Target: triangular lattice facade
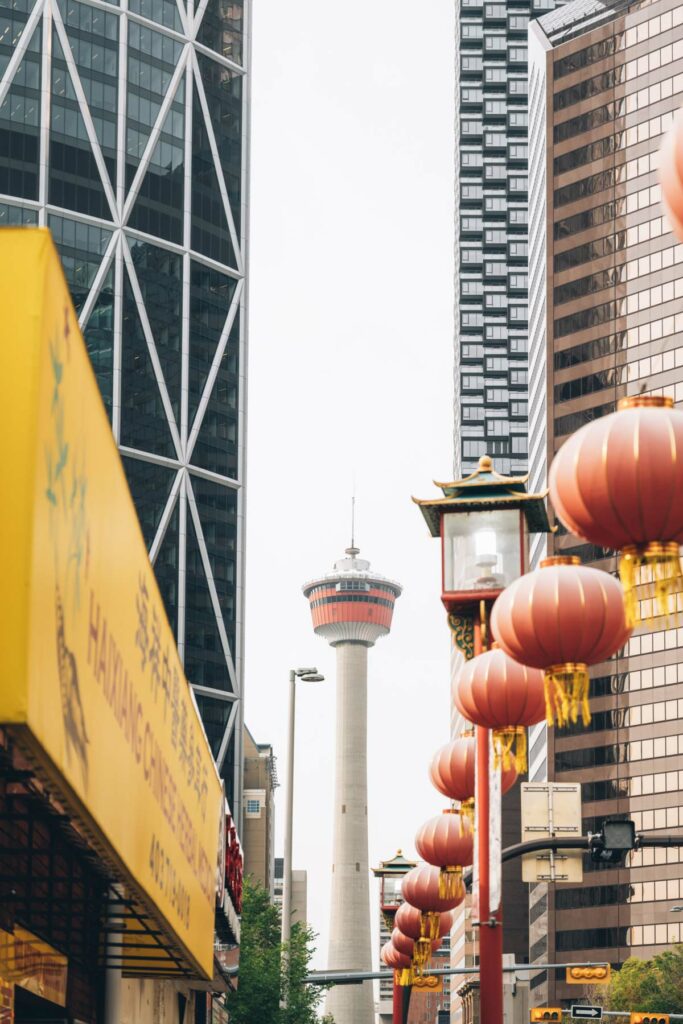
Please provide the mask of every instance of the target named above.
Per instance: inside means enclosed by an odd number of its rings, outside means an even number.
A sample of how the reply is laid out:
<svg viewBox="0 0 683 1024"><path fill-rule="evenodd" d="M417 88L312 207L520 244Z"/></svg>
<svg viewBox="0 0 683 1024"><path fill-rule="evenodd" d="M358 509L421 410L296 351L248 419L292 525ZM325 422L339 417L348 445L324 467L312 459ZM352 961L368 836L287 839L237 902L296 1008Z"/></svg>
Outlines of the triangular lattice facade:
<svg viewBox="0 0 683 1024"><path fill-rule="evenodd" d="M234 813L241 815L241 681L246 337L244 276L246 220L248 0L123 0L107 4L85 0L18 0L5 14L10 28L0 38L0 224L42 224L53 229L169 614Z"/></svg>

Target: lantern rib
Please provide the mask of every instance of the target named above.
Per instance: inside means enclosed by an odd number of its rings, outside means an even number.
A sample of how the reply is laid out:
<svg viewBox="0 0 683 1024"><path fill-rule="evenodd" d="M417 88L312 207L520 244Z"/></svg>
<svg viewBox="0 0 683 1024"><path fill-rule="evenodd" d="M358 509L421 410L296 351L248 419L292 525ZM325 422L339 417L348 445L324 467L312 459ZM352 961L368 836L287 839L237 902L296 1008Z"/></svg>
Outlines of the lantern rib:
<svg viewBox="0 0 683 1024"><path fill-rule="evenodd" d="M490 721L495 717L489 694L489 677L492 657L489 657L486 662L485 666L483 684L484 682L484 703L486 712Z"/></svg>
<svg viewBox="0 0 683 1024"><path fill-rule="evenodd" d="M526 724L526 720L529 714L529 709L531 692L529 682L529 674L530 670L528 666L523 666L524 681L526 685L525 692L525 699L523 707L522 714L518 717L524 720L522 723L508 723L511 724Z"/></svg>
<svg viewBox="0 0 683 1024"><path fill-rule="evenodd" d="M671 471L670 475L674 475L676 471L677 448L676 435L671 419L668 416L666 421L670 439L671 465ZM676 535L676 531L669 528L669 521L671 514L676 492L676 488L672 485L669 489L669 503L664 523L665 528L662 532L666 535L660 539L668 541L670 532Z"/></svg>
<svg viewBox="0 0 683 1024"><path fill-rule="evenodd" d="M602 601L603 612L602 621L602 627L596 644L600 644L600 639L603 638L608 617L609 605L609 600L605 585L602 579L600 579L599 584ZM593 657L595 654L595 644L590 656ZM602 650L600 647L597 652L602 656ZM593 664L594 662L590 660L589 664Z"/></svg>
<svg viewBox="0 0 683 1024"><path fill-rule="evenodd" d="M636 479L638 475L640 452L640 437L642 417L642 410L636 409L636 421L634 433L634 462L636 469ZM641 538L647 537L647 525L645 519L642 498L641 488L636 485L636 502L640 524Z"/></svg>
<svg viewBox="0 0 683 1024"><path fill-rule="evenodd" d="M608 501L615 519L619 524L624 534L627 538L631 538L632 532L619 514L618 507L614 504L609 482L607 482L606 493ZM618 423L617 417L613 413L607 427L603 444L603 449L602 458L603 468L605 468L607 460L607 450L610 436L616 422Z"/></svg>
<svg viewBox="0 0 683 1024"><path fill-rule="evenodd" d="M578 466L582 443L580 440L574 444L572 455L573 462L572 469L572 475L575 489L578 494L585 512L586 504L580 485L578 471ZM580 527L575 517L569 514L565 507L565 503L561 501L563 511L565 516L568 521L566 525L574 532L585 539L585 534L580 531L584 528Z"/></svg>
<svg viewBox="0 0 683 1024"><path fill-rule="evenodd" d="M580 641L577 645L581 654L576 660L580 662L586 661L589 653L585 649L587 646L589 637L586 635L587 615L587 606L586 591L579 573L577 574L576 581L576 585L578 592L580 606L583 614L581 616L581 632ZM591 655L594 650L596 641L593 641L590 651ZM598 632L598 636L601 635L604 624L604 619L602 625ZM566 662L573 659L565 658Z"/></svg>

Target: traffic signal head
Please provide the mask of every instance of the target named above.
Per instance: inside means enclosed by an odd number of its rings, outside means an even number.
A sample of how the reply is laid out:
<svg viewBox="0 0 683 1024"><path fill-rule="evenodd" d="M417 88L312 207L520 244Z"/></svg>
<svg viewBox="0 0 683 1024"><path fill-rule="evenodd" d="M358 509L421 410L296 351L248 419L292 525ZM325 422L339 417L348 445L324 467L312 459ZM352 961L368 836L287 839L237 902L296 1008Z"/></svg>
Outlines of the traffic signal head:
<svg viewBox="0 0 683 1024"><path fill-rule="evenodd" d="M596 862L620 864L624 862L627 853L636 847L636 837L634 821L624 820L606 819L603 823L601 832L591 836L591 859Z"/></svg>
<svg viewBox="0 0 683 1024"><path fill-rule="evenodd" d="M536 1024L536 1022L545 1022L549 1021L562 1022L562 1008L537 1008L530 1010L530 1024Z"/></svg>
<svg viewBox="0 0 683 1024"><path fill-rule="evenodd" d="M586 985L605 984L609 984L611 975L611 968L609 964L587 967L586 966L568 967L566 970L566 984L582 984Z"/></svg>
<svg viewBox="0 0 683 1024"><path fill-rule="evenodd" d="M647 1012L642 1013L631 1013L630 1018L630 1024L670 1024L670 1014Z"/></svg>

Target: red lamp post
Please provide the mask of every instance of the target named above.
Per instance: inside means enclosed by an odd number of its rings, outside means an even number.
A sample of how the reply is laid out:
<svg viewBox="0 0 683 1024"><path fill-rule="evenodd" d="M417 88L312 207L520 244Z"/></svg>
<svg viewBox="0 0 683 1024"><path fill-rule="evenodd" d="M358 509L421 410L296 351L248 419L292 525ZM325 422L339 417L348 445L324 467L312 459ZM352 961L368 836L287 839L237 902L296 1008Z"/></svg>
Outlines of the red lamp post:
<svg viewBox="0 0 683 1024"><path fill-rule="evenodd" d="M454 642L466 659L485 652L490 644L490 608L504 588L525 572L527 567L528 533L550 531L543 494L527 494L526 487L527 477L508 478L496 473L488 456L482 456L477 471L462 480L440 485L444 497L425 500L413 499L420 508L432 535L441 539L442 561L442 601L446 609ZM491 909L489 859L490 825L489 761L490 729L476 726L476 825L477 829L481 1019L488 1024L503 1024L502 947L502 908Z"/></svg>

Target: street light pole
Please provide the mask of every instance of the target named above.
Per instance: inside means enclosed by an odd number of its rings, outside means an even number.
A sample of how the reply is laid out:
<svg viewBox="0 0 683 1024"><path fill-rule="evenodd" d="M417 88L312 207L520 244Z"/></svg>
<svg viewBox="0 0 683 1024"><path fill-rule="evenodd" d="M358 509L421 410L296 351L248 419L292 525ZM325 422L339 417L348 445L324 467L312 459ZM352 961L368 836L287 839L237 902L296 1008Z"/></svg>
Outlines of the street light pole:
<svg viewBox="0 0 683 1024"><path fill-rule="evenodd" d="M477 726L475 731L476 749L476 790L475 799L478 855L479 944L480 956L480 997L481 1019L496 1024L503 1024L503 982L502 915L499 909L496 915L491 915L490 904L490 735L488 728ZM482 654L486 647L484 640L487 635L486 604L482 601L480 605L479 616L474 625L474 655Z"/></svg>
<svg viewBox="0 0 683 1024"><path fill-rule="evenodd" d="M281 931L282 945L289 943L291 931L291 896L292 872L293 795L294 759L295 726L296 674L295 670L290 670L289 677L289 706L288 729L288 744L286 778L286 796L283 871L283 893Z"/></svg>
<svg viewBox="0 0 683 1024"><path fill-rule="evenodd" d="M281 938L283 944L289 943L291 935L292 863L293 803L294 775L295 713L296 682L299 678L306 682L318 682L324 680L324 676L318 673L317 668L290 669L289 676L289 699L288 742L286 786L285 830L283 868L283 892Z"/></svg>
<svg viewBox="0 0 683 1024"><path fill-rule="evenodd" d="M526 477L504 477L495 471L490 457L482 456L477 470L462 480L439 484L444 497L428 499L413 499L420 508L432 536L441 540L442 602L448 614L453 640L461 658L467 660L482 653L490 644L487 618L493 604L506 587L526 571L528 533L548 533L550 529L543 494L529 494L526 490ZM502 959L502 909L491 914L490 837L491 802L490 783L490 734L488 728L476 727L476 786L475 801L477 818L481 1019L487 1024L503 1024Z"/></svg>

